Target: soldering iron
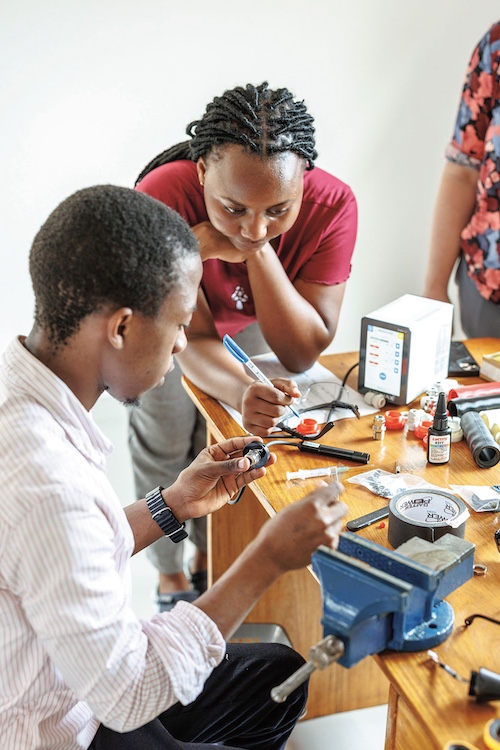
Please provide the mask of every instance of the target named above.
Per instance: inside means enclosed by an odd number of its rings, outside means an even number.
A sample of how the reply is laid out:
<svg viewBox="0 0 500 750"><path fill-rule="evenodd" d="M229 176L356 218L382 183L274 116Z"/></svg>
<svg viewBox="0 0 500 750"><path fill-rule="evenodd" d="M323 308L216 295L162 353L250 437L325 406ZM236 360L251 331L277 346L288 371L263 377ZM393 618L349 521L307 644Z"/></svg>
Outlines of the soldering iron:
<svg viewBox="0 0 500 750"><path fill-rule="evenodd" d="M324 444L308 441L301 441L303 442L296 444L300 451L313 453L341 459L345 459L364 464L368 464L370 460L370 454L353 450L339 448Z"/></svg>

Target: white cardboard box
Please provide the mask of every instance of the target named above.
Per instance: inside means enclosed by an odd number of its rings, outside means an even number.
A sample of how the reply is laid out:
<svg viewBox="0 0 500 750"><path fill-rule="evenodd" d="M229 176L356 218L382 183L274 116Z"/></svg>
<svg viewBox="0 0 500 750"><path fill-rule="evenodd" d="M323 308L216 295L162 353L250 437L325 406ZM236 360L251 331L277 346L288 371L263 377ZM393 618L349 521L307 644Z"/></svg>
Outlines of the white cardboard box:
<svg viewBox="0 0 500 750"><path fill-rule="evenodd" d="M439 380L445 379L448 373L453 311L454 305L410 294L406 294L362 318L358 386L360 392L374 391L382 393L389 402L400 405L408 404Z"/></svg>
<svg viewBox="0 0 500 750"><path fill-rule="evenodd" d="M496 382L500 381L500 352L495 352L487 355L483 355L480 367L480 377L481 377L489 381Z"/></svg>

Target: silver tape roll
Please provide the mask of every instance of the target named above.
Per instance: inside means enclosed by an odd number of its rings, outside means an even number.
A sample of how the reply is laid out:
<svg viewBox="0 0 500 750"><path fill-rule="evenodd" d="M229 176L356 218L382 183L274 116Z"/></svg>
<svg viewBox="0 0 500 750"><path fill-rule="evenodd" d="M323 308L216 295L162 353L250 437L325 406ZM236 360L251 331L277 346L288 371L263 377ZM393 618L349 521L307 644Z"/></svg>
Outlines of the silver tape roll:
<svg viewBox="0 0 500 750"><path fill-rule="evenodd" d="M467 508L463 501L454 495L441 490L426 488L407 490L400 492L391 499L389 505L388 538L390 544L395 548L404 542L416 536L427 541L433 542L448 532L464 539L466 519L470 516Z"/></svg>

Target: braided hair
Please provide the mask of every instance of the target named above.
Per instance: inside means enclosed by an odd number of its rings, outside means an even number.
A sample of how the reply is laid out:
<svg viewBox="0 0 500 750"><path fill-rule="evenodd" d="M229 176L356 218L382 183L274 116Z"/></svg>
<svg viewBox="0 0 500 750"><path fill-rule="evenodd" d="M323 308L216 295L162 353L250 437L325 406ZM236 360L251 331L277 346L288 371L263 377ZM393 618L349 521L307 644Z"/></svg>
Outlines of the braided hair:
<svg viewBox="0 0 500 750"><path fill-rule="evenodd" d="M316 157L313 118L308 112L303 101L294 101L293 96L287 88L271 90L265 82L258 86L250 84L225 91L223 95L215 98L207 107L202 119L191 122L185 132L192 138L168 149L157 156L144 168L136 181L136 185L151 171L161 165L178 160L189 160L196 161L216 147L231 143L240 145L249 152L265 157L270 157L276 154L291 151L306 160L308 170L313 169Z"/></svg>

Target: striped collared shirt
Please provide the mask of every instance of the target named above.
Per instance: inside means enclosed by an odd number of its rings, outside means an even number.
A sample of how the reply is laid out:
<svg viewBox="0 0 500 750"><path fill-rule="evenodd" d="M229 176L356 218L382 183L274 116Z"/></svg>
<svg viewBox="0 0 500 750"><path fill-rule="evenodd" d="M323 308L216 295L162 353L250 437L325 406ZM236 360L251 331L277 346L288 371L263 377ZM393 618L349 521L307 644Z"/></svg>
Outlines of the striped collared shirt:
<svg viewBox="0 0 500 750"><path fill-rule="evenodd" d="M156 615L148 621L139 621L131 610L129 598L129 561L133 547L133 537L122 507L106 477L106 456L113 447L66 384L25 349L21 339L15 339L4 354L0 366L0 733L2 750L72 750L88 748L101 722L118 731L129 731L149 721L176 702L189 703L199 694L208 675L224 656L225 644L215 624L198 608L181 601L172 612Z"/></svg>

